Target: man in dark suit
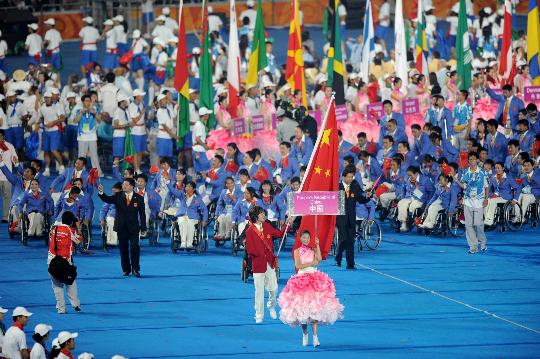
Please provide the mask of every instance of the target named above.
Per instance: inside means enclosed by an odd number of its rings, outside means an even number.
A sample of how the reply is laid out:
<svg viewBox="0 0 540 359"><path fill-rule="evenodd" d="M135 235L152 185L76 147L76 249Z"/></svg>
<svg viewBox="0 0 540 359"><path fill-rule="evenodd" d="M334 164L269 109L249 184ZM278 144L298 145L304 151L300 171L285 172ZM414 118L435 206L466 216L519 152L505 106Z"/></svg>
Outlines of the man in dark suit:
<svg viewBox="0 0 540 359"><path fill-rule="evenodd" d="M139 256L140 258L139 235L145 236L147 231L146 224L144 198L135 192L134 193L135 182L133 178L125 178L122 184L122 191L110 196L104 194L103 186L99 185L98 190L99 196L103 202L114 204L116 208L114 224L114 231L117 232L121 257L121 263L124 276L129 276L131 271L135 277L140 277Z"/></svg>
<svg viewBox="0 0 540 359"><path fill-rule="evenodd" d="M339 189L345 191L345 214L337 216L336 221L338 232L339 245L337 254L335 258L337 266L341 267L341 263L343 252L346 251L347 269L356 269L354 259L354 246L356 235L356 207L357 203L363 204L368 202L371 195L370 191L365 194L361 187L355 179L355 175L356 171L354 166L347 166L342 173L342 181L339 185Z"/></svg>

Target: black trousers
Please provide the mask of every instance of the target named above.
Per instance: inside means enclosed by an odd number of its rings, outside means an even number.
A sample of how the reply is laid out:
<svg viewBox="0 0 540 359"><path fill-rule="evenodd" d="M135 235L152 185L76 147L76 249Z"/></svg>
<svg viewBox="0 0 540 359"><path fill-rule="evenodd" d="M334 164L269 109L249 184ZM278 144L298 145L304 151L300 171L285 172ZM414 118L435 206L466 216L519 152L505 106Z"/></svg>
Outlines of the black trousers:
<svg viewBox="0 0 540 359"><path fill-rule="evenodd" d="M125 230L121 230L117 233L118 237L119 245L121 257L121 263L123 272L140 271L139 258L140 258L139 233L130 233Z"/></svg>
<svg viewBox="0 0 540 359"><path fill-rule="evenodd" d="M336 262L342 263L341 262L344 250L346 253L346 258L347 266L355 266L354 251L354 247L356 234L356 230L355 225L338 225L338 238L339 242L337 254L335 258Z"/></svg>

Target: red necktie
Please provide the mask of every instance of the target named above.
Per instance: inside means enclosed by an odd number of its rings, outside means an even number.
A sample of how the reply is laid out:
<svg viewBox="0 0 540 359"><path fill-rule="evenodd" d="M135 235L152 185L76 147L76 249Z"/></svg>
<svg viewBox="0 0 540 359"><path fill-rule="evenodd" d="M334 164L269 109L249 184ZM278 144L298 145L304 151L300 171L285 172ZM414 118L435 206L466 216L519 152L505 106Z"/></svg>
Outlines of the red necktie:
<svg viewBox="0 0 540 359"><path fill-rule="evenodd" d="M281 162L282 164L282 168L287 168L288 166L288 156L284 158L283 158Z"/></svg>
<svg viewBox="0 0 540 359"><path fill-rule="evenodd" d="M138 194L141 196L145 195L143 194L145 193L141 190L137 192L139 193Z"/></svg>

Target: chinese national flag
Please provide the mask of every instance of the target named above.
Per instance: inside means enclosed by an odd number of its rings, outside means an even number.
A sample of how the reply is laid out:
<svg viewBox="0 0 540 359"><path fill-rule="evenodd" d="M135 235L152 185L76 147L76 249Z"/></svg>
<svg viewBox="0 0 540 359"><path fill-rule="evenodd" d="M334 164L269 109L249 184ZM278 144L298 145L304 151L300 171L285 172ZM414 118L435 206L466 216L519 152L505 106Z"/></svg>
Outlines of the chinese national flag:
<svg viewBox="0 0 540 359"><path fill-rule="evenodd" d="M337 125L335 111L335 102L332 100L328 111L320 130L315 149L312 154L301 188L301 192L316 191L339 191L339 162ZM327 258L333 239L335 230L336 216L317 216L317 236L319 239L321 252L323 259ZM297 233L294 248L298 247L300 243L299 238L300 233L304 230L309 230L312 235L312 244L314 240L315 222L315 216L303 216L301 222L300 229Z"/></svg>

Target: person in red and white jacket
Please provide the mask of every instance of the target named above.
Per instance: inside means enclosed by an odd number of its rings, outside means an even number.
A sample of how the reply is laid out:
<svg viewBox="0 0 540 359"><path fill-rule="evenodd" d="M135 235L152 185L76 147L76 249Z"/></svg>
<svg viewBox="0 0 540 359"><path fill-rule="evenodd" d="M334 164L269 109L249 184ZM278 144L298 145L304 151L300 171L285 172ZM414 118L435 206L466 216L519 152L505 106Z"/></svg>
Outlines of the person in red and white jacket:
<svg viewBox="0 0 540 359"><path fill-rule="evenodd" d="M264 315L264 292L265 286L269 296L267 305L271 319L277 319L277 314L275 309L276 303L276 295L278 287L275 264L276 258L273 252L273 239L282 237L286 231L287 225L285 223L281 230L276 230L270 223L266 221L266 214L264 209L258 206L250 208L249 215L251 223L245 233L247 253L252 262L252 268L255 287L255 308L256 312L255 317L257 324L262 323ZM292 219L288 219L288 224L292 223Z"/></svg>
<svg viewBox="0 0 540 359"><path fill-rule="evenodd" d="M49 265L51 261L56 255L61 256L67 260L72 265L72 256L74 252L74 245L80 242L77 230L76 216L71 211L67 211L62 214L62 223L56 226L51 230L49 244L48 258L47 265ZM78 295L77 283L75 280L72 285L66 285L50 275L54 294L56 299L56 307L59 314L66 314L66 309L64 295L64 285L66 286L66 290L72 306L75 311L81 311Z"/></svg>

